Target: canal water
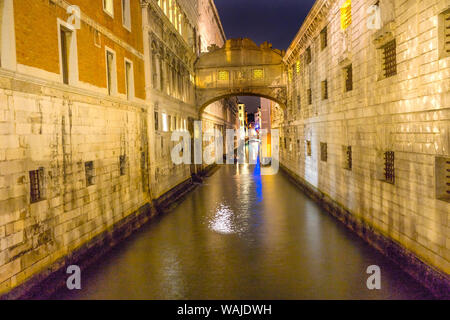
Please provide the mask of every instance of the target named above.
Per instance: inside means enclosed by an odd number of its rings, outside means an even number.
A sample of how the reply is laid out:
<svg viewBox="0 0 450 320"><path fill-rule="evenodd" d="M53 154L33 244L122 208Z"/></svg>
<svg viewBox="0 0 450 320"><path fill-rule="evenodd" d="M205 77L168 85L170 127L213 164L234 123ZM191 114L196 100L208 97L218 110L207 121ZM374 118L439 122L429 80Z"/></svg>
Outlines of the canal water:
<svg viewBox="0 0 450 320"><path fill-rule="evenodd" d="M430 294L409 276L347 229L306 196L282 173L271 176L261 176L259 165L223 165L191 193L172 211L161 216L134 234L82 273L82 289L78 291L61 290L52 298L57 299L422 299L431 298ZM368 290L366 283L368 276L366 268L375 264L381 268L381 290Z"/></svg>

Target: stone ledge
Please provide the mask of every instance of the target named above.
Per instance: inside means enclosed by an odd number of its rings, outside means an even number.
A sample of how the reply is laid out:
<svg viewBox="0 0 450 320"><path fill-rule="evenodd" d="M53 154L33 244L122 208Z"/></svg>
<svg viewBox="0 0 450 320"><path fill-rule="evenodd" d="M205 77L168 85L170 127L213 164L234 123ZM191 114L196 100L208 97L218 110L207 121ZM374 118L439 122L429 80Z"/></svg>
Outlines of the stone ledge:
<svg viewBox="0 0 450 320"><path fill-rule="evenodd" d="M365 222L359 219L337 202L313 186L286 167L280 164L283 173L287 175L292 182L297 186L309 197L320 205L324 209L341 222L349 229L354 232L365 241L393 262L431 292L431 294L437 298L446 300L450 299L450 280L447 275L422 261L414 254L399 244L388 238Z"/></svg>

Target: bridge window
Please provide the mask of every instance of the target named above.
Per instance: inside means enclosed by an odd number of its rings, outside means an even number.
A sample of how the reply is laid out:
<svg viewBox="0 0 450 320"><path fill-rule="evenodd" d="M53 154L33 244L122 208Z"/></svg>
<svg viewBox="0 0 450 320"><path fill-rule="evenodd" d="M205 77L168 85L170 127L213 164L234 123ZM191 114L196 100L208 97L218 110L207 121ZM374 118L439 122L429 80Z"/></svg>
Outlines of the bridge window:
<svg viewBox="0 0 450 320"><path fill-rule="evenodd" d="M327 27L326 27L321 31L320 35L321 49L321 50L325 49L328 45L328 38Z"/></svg>
<svg viewBox="0 0 450 320"><path fill-rule="evenodd" d="M345 91L348 92L353 90L353 77L352 66L350 63L350 65L344 68L344 77L345 87Z"/></svg>
<svg viewBox="0 0 450 320"><path fill-rule="evenodd" d="M322 96L322 100L327 100L328 98L328 84L327 80L323 80L325 81L322 81L321 86Z"/></svg>
<svg viewBox="0 0 450 320"><path fill-rule="evenodd" d="M253 72L253 79L255 80L259 80L264 78L264 70L262 69L254 69Z"/></svg>
<svg viewBox="0 0 450 320"><path fill-rule="evenodd" d="M218 80L221 81L229 81L229 71L225 71L223 70L218 72Z"/></svg>
<svg viewBox="0 0 450 320"><path fill-rule="evenodd" d="M439 15L439 46L440 58L450 57L450 9L446 10L446 11Z"/></svg>
<svg viewBox="0 0 450 320"><path fill-rule="evenodd" d="M348 170L352 170L352 147L350 146L344 146L343 145L342 150L344 157L344 163L343 165L344 169Z"/></svg>
<svg viewBox="0 0 450 320"><path fill-rule="evenodd" d="M30 203L35 203L44 200L44 168L40 168L37 170L29 171L30 183Z"/></svg>
<svg viewBox="0 0 450 320"><path fill-rule="evenodd" d="M119 162L120 176L122 176L126 175L126 168L127 160L126 155L121 155L119 158Z"/></svg>
<svg viewBox="0 0 450 320"><path fill-rule="evenodd" d="M306 142L306 150L307 156L311 156L312 155L311 142L312 141L308 140Z"/></svg>
<svg viewBox="0 0 450 320"><path fill-rule="evenodd" d="M383 64L384 78L387 78L393 76L397 74L396 48L396 42L397 41L393 40L386 44L382 47L383 55Z"/></svg>
<svg viewBox="0 0 450 320"><path fill-rule="evenodd" d="M327 162L328 157L327 150L327 143L322 143L321 141L320 145L321 155L321 161L326 162Z"/></svg>
<svg viewBox="0 0 450 320"><path fill-rule="evenodd" d="M344 4L342 6L340 10L341 12L341 26L342 30L345 30L351 25L352 21L352 16L351 11L352 7L351 4L351 0L346 0Z"/></svg>
<svg viewBox="0 0 450 320"><path fill-rule="evenodd" d="M437 199L444 201L450 202L450 157L436 157L435 163L436 183L436 195Z"/></svg>
<svg viewBox="0 0 450 320"><path fill-rule="evenodd" d="M95 177L94 166L93 161L87 161L89 162L85 162L85 169L86 185L87 187L91 186L95 184Z"/></svg>

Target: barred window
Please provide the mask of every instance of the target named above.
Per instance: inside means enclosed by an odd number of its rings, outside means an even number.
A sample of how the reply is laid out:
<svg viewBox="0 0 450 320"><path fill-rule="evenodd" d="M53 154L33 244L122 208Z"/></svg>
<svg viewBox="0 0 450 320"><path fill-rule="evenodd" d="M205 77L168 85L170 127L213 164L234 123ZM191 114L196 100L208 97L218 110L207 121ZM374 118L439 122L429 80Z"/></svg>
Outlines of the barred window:
<svg viewBox="0 0 450 320"><path fill-rule="evenodd" d="M312 89L308 89L307 91L308 99L308 104L311 105L312 103Z"/></svg>
<svg viewBox="0 0 450 320"><path fill-rule="evenodd" d="M308 140L306 142L306 150L307 156L311 156L312 155L311 142L312 141Z"/></svg>
<svg viewBox="0 0 450 320"><path fill-rule="evenodd" d="M450 157L436 157L435 163L436 183L436 195L437 199L445 201L450 202Z"/></svg>
<svg viewBox="0 0 450 320"><path fill-rule="evenodd" d="M385 181L389 183L394 184L395 182L395 169L394 165L395 159L394 152L392 151L388 151L384 153L384 173Z"/></svg>
<svg viewBox="0 0 450 320"><path fill-rule="evenodd" d="M218 72L218 80L223 81L228 81L229 79L229 71L223 70Z"/></svg>
<svg viewBox="0 0 450 320"><path fill-rule="evenodd" d="M352 22L352 18L351 9L352 9L351 0L346 0L345 2L340 9L341 13L341 27L344 31L345 30L350 26Z"/></svg>
<svg viewBox="0 0 450 320"><path fill-rule="evenodd" d="M343 146L344 162L344 169L348 170L352 170L352 147L350 146Z"/></svg>
<svg viewBox="0 0 450 320"><path fill-rule="evenodd" d="M297 60L296 63L296 72L297 74L300 73L301 69L301 65L300 60Z"/></svg>
<svg viewBox="0 0 450 320"><path fill-rule="evenodd" d="M126 166L127 160L126 155L121 155L119 160L120 166L120 176L122 176L126 175Z"/></svg>
<svg viewBox="0 0 450 320"><path fill-rule="evenodd" d="M154 117L155 131L158 131L159 129L159 116L158 112L155 111L154 113Z"/></svg>
<svg viewBox="0 0 450 320"><path fill-rule="evenodd" d="M43 186L44 180L44 168L40 168L37 170L29 171L30 183L30 201L31 203L35 203L40 201L44 199L43 189L44 185Z"/></svg>
<svg viewBox="0 0 450 320"><path fill-rule="evenodd" d="M297 104L297 108L300 109L301 105L301 99L300 95L297 95L297 102L296 100Z"/></svg>
<svg viewBox="0 0 450 320"><path fill-rule="evenodd" d="M95 184L95 179L94 166L93 161L87 161L89 162L85 162L85 170L86 182L86 186L91 186Z"/></svg>
<svg viewBox="0 0 450 320"><path fill-rule="evenodd" d="M348 92L353 90L353 77L352 66L350 63L350 65L344 68L344 73L345 87L345 91Z"/></svg>
<svg viewBox="0 0 450 320"><path fill-rule="evenodd" d="M306 64L310 64L312 62L312 58L311 47L308 47L305 52L305 56Z"/></svg>
<svg viewBox="0 0 450 320"><path fill-rule="evenodd" d="M321 161L326 162L327 162L328 155L327 152L327 143L322 143L321 141L320 145L321 155Z"/></svg>
<svg viewBox="0 0 450 320"><path fill-rule="evenodd" d="M264 70L262 69L254 69L253 72L253 79L257 80L265 78L264 77Z"/></svg>
<svg viewBox="0 0 450 320"><path fill-rule="evenodd" d="M383 67L384 77L387 78L393 76L397 74L396 48L396 41L392 40L382 47L383 53Z"/></svg>
<svg viewBox="0 0 450 320"><path fill-rule="evenodd" d="M440 58L445 58L450 56L450 9L449 9L439 15L439 50Z"/></svg>
<svg viewBox="0 0 450 320"><path fill-rule="evenodd" d="M323 80L325 81L322 81L321 85L322 95L322 100L327 100L328 98L328 84L327 80Z"/></svg>
<svg viewBox="0 0 450 320"><path fill-rule="evenodd" d="M328 45L328 38L327 27L325 27L320 33L321 50L325 49Z"/></svg>

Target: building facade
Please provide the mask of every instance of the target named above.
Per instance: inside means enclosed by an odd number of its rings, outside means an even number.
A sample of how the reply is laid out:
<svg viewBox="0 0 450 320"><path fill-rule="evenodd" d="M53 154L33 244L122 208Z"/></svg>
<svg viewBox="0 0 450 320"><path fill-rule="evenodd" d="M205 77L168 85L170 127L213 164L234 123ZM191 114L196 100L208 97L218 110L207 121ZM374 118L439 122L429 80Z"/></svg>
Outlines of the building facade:
<svg viewBox="0 0 450 320"><path fill-rule="evenodd" d="M200 40L206 47L217 40L225 41L219 18L211 19L211 14L217 13L213 2L191 0L169 1L112 0L92 1L85 0L25 1L1 0L0 79L0 295L13 292L11 297L20 296L20 286L27 281L44 278L74 254L99 243L113 241L118 227L130 221L137 225L154 214L153 202L180 184L189 180L192 172L189 166L174 166L170 158L170 132L177 130L190 130L193 121L202 118L195 110L195 101L193 63L201 52ZM225 127L235 127L236 106L233 101L222 101L211 107L206 120Z"/></svg>
<svg viewBox="0 0 450 320"><path fill-rule="evenodd" d="M427 265L446 273L450 274L450 214L448 168L450 161L450 102L450 62L448 42L449 0L418 1L318 0L315 4L288 50L284 58L288 68L288 103L285 118L280 108L272 108L272 126L281 130L280 140L281 164L293 175L330 207L337 208L346 215L346 220L356 221L406 249L406 256L411 252ZM383 247L384 251L389 254L389 247Z"/></svg>

